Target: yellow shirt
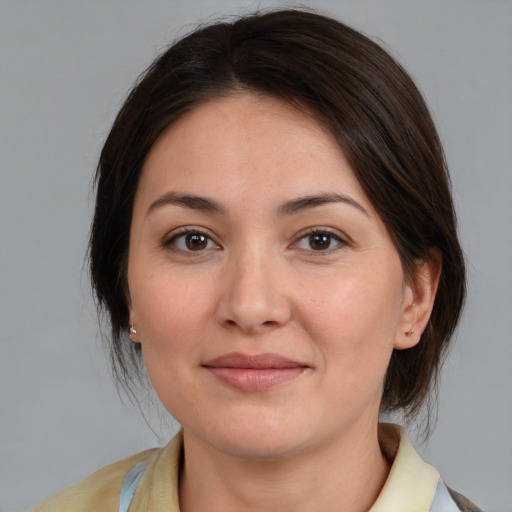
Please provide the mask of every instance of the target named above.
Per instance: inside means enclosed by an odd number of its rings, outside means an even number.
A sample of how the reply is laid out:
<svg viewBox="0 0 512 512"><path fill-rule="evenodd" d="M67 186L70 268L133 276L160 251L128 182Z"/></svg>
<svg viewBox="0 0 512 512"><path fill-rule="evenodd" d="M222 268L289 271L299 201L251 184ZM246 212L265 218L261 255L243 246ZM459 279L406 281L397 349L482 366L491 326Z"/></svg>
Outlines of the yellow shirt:
<svg viewBox="0 0 512 512"><path fill-rule="evenodd" d="M182 442L182 436L179 432L166 447L143 452L102 468L79 483L68 488L33 509L33 512L116 512L120 509L119 496L126 477L137 464L143 462L144 469L140 482L132 487L136 490L130 505L130 512L179 512L178 491L178 475ZM434 499L443 499L444 507L449 497L437 470L422 460L412 446L404 430L399 426L388 424L380 424L379 439L383 452L389 460L393 460L389 476L378 498L369 512L433 512L437 507L433 506ZM443 486L443 496L439 491L440 481ZM459 510L455 507L441 510Z"/></svg>

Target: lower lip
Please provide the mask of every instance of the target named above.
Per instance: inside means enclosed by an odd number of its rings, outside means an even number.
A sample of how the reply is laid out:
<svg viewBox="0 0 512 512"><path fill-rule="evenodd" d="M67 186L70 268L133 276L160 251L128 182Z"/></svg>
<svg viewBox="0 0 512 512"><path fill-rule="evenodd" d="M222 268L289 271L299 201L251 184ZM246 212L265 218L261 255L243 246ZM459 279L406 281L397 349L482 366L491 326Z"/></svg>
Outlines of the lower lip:
<svg viewBox="0 0 512 512"><path fill-rule="evenodd" d="M306 367L276 368L251 369L243 368L217 367L206 367L210 372L222 382L232 388L243 391L260 391L269 389L294 379L300 375L305 371Z"/></svg>

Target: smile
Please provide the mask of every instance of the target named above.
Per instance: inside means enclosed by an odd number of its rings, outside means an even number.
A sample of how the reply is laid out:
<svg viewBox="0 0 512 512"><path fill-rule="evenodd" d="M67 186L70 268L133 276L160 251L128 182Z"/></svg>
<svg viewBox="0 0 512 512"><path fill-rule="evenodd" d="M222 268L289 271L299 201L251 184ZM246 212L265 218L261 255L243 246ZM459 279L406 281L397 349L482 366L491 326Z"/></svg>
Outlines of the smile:
<svg viewBox="0 0 512 512"><path fill-rule="evenodd" d="M214 376L227 386L242 391L261 391L272 388L280 384L293 380L305 371L309 366L290 360L276 354L264 354L253 356L237 353L230 353L206 362L202 365Z"/></svg>

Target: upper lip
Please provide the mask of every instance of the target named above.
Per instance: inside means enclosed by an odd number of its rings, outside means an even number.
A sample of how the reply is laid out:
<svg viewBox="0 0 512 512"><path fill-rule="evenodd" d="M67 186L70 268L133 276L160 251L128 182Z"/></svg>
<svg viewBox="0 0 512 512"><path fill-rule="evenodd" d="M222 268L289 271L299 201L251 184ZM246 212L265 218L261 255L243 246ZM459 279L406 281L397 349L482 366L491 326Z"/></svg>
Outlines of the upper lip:
<svg viewBox="0 0 512 512"><path fill-rule="evenodd" d="M273 353L266 353L255 355L249 355L241 353L228 353L207 361L203 365L204 367L221 368L257 369L280 369L302 367L307 367L307 365Z"/></svg>

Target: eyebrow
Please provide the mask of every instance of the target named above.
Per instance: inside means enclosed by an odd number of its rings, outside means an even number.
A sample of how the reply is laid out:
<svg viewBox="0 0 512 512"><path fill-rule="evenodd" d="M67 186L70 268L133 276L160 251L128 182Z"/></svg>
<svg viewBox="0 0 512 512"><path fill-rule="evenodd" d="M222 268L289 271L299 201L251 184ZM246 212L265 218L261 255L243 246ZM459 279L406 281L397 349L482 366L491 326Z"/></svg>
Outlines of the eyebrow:
<svg viewBox="0 0 512 512"><path fill-rule="evenodd" d="M367 211L357 201L346 195L335 193L323 193L321 194L313 195L302 197L285 202L278 209L278 215L294 215L302 212L306 210L332 203L342 203L351 206L368 215ZM226 214L226 209L221 203L209 198L188 194L182 194L172 191L170 191L156 199L149 207L146 214L148 214L157 209L167 205L175 205L186 208L209 213Z"/></svg>
<svg viewBox="0 0 512 512"><path fill-rule="evenodd" d="M176 192L170 191L161 196L152 203L148 209L146 215L157 209L167 205L175 205L190 209L211 213L225 213L226 209L219 203L209 198L187 194L181 194Z"/></svg>
<svg viewBox="0 0 512 512"><path fill-rule="evenodd" d="M278 211L280 215L292 215L300 213L306 210L318 207L326 204L335 203L342 203L353 207L368 215L368 213L363 206L349 196L336 193L324 193L322 194L307 196L292 200L285 203L280 207Z"/></svg>

